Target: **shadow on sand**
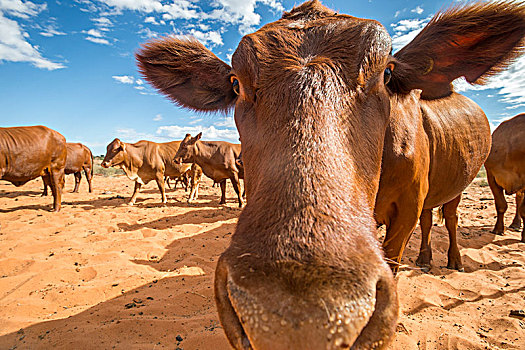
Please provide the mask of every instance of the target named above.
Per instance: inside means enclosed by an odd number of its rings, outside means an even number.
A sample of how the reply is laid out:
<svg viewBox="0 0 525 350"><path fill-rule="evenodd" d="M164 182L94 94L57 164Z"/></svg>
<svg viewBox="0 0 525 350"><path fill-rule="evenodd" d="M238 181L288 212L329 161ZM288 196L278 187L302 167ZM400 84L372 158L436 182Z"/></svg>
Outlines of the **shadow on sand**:
<svg viewBox="0 0 525 350"><path fill-rule="evenodd" d="M171 277L152 281L132 290L122 291L122 295L99 303L82 312L67 318L41 322L0 337L0 348L5 349L23 348L54 349L105 349L118 348L151 349L160 348L209 349L212 344L215 350L230 349L218 320L213 293L213 274L218 257L225 249L229 243L228 237L234 228L235 224L225 224L219 227L195 236L174 241L167 247L168 251L158 262L142 261L134 261L135 263L150 266L159 271L173 271L185 266L198 266L206 273L201 276L185 276ZM210 250L203 247L211 244L215 245L210 256ZM181 336L182 341L176 339Z"/></svg>

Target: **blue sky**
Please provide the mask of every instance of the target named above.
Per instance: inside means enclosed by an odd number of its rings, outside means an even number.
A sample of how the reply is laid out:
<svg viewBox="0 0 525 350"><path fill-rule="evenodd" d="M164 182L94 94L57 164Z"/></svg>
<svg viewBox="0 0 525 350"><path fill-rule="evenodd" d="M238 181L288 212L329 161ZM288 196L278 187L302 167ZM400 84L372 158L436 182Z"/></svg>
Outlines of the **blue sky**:
<svg viewBox="0 0 525 350"><path fill-rule="evenodd" d="M279 18L284 10L288 10L302 1L272 0L57 0L44 1L0 0L0 126L11 126L43 124L59 131L70 141L86 143L96 154L104 154L106 145L116 136L129 143L144 139L163 142L182 138L187 132L196 133L203 130L204 138L237 142L238 137L231 116L202 115L176 107L146 84L137 72L134 55L140 44L151 38L171 34L195 36L222 59L229 63L231 55L243 35ZM393 39L394 49L400 48L422 28L432 14L448 5L452 1L372 0L324 0L325 5L342 13L379 20L389 31ZM503 120L525 111L525 59L521 58L508 70L482 87L472 87L463 82L456 83L457 90L461 91L481 105L494 127Z"/></svg>

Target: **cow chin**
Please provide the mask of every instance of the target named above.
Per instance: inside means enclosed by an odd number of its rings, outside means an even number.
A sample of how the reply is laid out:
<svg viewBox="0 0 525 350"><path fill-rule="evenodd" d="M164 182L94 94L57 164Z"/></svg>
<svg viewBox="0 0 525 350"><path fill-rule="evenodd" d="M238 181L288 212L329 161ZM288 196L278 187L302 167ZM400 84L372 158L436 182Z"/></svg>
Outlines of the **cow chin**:
<svg viewBox="0 0 525 350"><path fill-rule="evenodd" d="M330 268L322 268L290 262L280 262L270 270L246 268L240 266L254 266L238 261L232 266L222 256L216 269L215 290L216 300L222 325L231 344L237 349L271 350L298 349L382 349L388 345L394 332L398 314L398 304L395 285L392 275L386 266L383 274L379 274L376 279L357 280L345 273L337 272ZM310 283L303 283L305 277Z"/></svg>

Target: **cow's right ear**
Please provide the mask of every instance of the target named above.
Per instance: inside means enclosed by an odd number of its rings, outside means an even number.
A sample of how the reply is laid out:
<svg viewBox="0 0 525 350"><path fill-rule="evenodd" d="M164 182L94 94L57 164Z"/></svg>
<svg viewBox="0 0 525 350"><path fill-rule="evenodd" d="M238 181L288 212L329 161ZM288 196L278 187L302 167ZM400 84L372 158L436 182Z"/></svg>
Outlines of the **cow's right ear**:
<svg viewBox="0 0 525 350"><path fill-rule="evenodd" d="M202 135L202 132L201 132L195 136L194 140L195 142L201 139Z"/></svg>
<svg viewBox="0 0 525 350"><path fill-rule="evenodd" d="M222 61L195 39L170 37L165 37L145 43L136 55L137 63L140 71L148 82L178 105L197 111L220 111L225 112L233 106L237 96L233 90L230 80L231 67Z"/></svg>

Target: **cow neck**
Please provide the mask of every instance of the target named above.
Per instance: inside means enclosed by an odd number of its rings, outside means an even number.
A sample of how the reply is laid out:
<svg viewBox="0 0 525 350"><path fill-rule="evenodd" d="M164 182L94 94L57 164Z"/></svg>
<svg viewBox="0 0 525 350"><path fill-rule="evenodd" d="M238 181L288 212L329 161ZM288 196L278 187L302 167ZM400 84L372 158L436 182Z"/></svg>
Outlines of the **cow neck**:
<svg viewBox="0 0 525 350"><path fill-rule="evenodd" d="M125 154L122 168L128 177L132 176L137 174L139 168L143 165L144 154L145 152L143 144L139 146L134 144L126 144L126 150Z"/></svg>
<svg viewBox="0 0 525 350"><path fill-rule="evenodd" d="M205 167L210 164L210 160L214 153L216 153L217 145L210 142L202 141L197 141L195 145L194 152L194 162L195 162L202 167Z"/></svg>

